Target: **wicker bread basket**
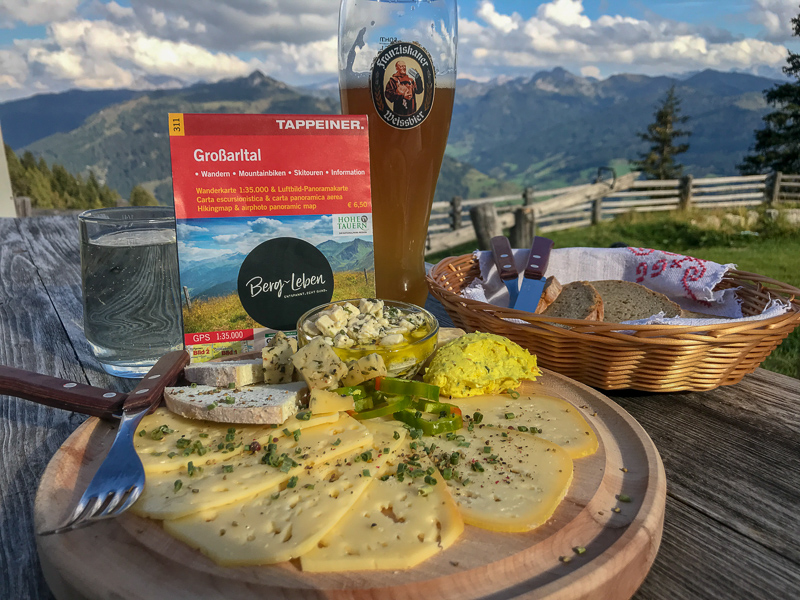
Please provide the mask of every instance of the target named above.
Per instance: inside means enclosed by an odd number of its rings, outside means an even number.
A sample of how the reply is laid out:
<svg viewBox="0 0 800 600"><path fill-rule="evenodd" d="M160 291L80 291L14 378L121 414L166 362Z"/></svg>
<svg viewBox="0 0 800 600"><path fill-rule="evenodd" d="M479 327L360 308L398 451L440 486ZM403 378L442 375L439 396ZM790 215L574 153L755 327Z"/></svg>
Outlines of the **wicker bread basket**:
<svg viewBox="0 0 800 600"><path fill-rule="evenodd" d="M735 270L729 271L717 289L737 287L744 315L760 314L771 298L779 297L791 302L791 309L782 315L761 321L703 326L625 325L623 329L631 333L620 333L620 324L540 316L464 298L458 293L480 274L478 261L471 254L444 259L432 268L427 278L431 294L443 304L455 325L469 331L492 332L509 338L537 355L539 365L594 387L609 390L629 388L648 391L700 391L737 383L747 374L753 372L760 364L800 322L800 289L760 275ZM526 324L508 322L505 318L522 319Z"/></svg>

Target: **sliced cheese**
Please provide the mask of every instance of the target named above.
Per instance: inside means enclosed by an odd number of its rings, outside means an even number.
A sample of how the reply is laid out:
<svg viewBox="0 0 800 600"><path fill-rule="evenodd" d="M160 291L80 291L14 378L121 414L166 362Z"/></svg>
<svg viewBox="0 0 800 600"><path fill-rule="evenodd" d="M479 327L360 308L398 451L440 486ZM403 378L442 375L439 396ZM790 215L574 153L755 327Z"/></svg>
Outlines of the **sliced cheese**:
<svg viewBox="0 0 800 600"><path fill-rule="evenodd" d="M185 417L227 423L246 423L279 424L298 412L304 402L306 385L300 382L283 384L257 385L240 389L220 389L212 386L182 387L167 387L164 392L165 403L170 410Z"/></svg>
<svg viewBox="0 0 800 600"><path fill-rule="evenodd" d="M239 387L255 384L264 381L264 373L262 361L258 359L254 360L213 362L198 363L187 365L184 370L184 376L187 381L203 385L221 387L226 388L231 385Z"/></svg>
<svg viewBox="0 0 800 600"><path fill-rule="evenodd" d="M309 408L312 414L322 414L343 411L350 411L355 410L354 400L352 396L341 396L338 394L327 390L313 389L310 393Z"/></svg>
<svg viewBox="0 0 800 600"><path fill-rule="evenodd" d="M191 459L196 466L208 466L240 455L251 441L256 440L264 447L277 426L269 425L249 425L223 426L215 423L182 417L162 407L145 417L140 424L134 437L134 446L143 464L146 475L179 471ZM338 413L320 415L312 415L305 421L292 416L279 427L295 431L335 422L340 418Z"/></svg>
<svg viewBox="0 0 800 600"><path fill-rule="evenodd" d="M304 554L316 546L321 538L349 511L358 498L380 473L391 453L399 447L405 436L404 429L388 423L371 423L367 425L373 433L371 457L363 461L361 449L335 460L328 460L312 469L298 474L291 487L285 484L280 489L270 490L249 501L195 514L182 519L164 521L166 531L207 555L220 565L227 566L270 564L286 561Z"/></svg>
<svg viewBox="0 0 800 600"><path fill-rule="evenodd" d="M471 432L465 428L459 431L457 436L439 435L434 456L440 469L451 468L454 476L446 482L466 523L494 531L513 532L529 531L543 524L553 513L566 494L572 479L573 465L568 453L559 446L530 434L489 427ZM458 464L452 465L449 460L453 453L458 453Z"/></svg>
<svg viewBox="0 0 800 600"><path fill-rule="evenodd" d="M434 469L431 476L436 483L431 485L421 474L413 477L409 474L417 469L427 471L433 464L426 455L410 448L407 439L402 452L393 456L390 460L383 478L376 480L341 521L319 541L318 545L300 558L303 571L320 572L411 568L452 545L464 530L464 521L441 475ZM402 463L406 465L405 473L401 477L397 476L397 466Z"/></svg>
<svg viewBox="0 0 800 600"><path fill-rule="evenodd" d="M298 466L290 467L288 460L279 468L262 462L268 446L262 443L262 450L255 453L245 452L229 460L198 469L198 465L193 460L191 471L187 462L178 472L147 476L143 493L130 510L136 514L156 519L174 519L234 502L248 500L260 492L276 487L291 477L302 473L305 468L333 459L372 442L372 435L367 428L347 415L343 415L336 422L302 430L297 438L291 430L273 430L272 442L276 444L275 452L278 456L285 453Z"/></svg>
<svg viewBox="0 0 800 600"><path fill-rule="evenodd" d="M537 395L522 395L515 399L507 395L478 396L451 400L461 408L465 416L471 416L477 411L482 412L483 418L480 428L490 424L506 428L510 426L516 428L520 426L541 429L539 437L559 445L567 451L571 458L576 459L594 454L598 448L598 440L595 432L576 407L562 399L550 396ZM505 418L510 413L513 418Z"/></svg>

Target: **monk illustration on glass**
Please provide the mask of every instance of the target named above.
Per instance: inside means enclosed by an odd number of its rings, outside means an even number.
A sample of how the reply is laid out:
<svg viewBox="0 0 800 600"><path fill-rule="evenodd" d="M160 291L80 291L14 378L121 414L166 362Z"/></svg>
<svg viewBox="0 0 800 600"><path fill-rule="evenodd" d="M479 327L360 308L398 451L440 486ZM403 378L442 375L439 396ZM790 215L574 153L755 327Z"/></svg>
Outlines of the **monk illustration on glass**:
<svg viewBox="0 0 800 600"><path fill-rule="evenodd" d="M393 111L395 115L402 116L406 116L413 115L417 110L416 94L424 93L423 80L415 69L408 70L405 60L398 60L395 64L395 72L390 78L385 87L385 96L387 100L393 104Z"/></svg>

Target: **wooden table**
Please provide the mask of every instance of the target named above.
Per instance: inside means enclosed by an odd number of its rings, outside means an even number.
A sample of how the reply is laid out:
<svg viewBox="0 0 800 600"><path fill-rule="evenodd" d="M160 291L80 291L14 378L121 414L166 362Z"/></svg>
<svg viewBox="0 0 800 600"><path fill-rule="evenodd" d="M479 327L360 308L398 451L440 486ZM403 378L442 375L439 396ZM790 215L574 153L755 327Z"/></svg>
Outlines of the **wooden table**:
<svg viewBox="0 0 800 600"><path fill-rule="evenodd" d="M737 385L701 393L669 393L615 392L607 393L643 425L661 453L668 478L666 518L660 551L651 572L636 595L637 599L763 598L767 599L800 598L800 381L759 369ZM121 391L131 390L136 382L108 377L92 357L82 332L79 245L75 216L0 219L0 363ZM33 532L33 505L38 482L51 456L85 417L47 408L19 399L0 395L0 599L52 598L39 567ZM447 326L451 322L439 304L429 299L428 306Z"/></svg>

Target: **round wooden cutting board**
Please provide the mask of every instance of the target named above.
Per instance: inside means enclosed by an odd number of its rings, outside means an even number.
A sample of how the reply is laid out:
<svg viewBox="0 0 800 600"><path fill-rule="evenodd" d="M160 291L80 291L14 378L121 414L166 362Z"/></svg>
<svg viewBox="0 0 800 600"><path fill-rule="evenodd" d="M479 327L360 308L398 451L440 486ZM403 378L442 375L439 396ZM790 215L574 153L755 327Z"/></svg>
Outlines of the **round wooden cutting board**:
<svg viewBox="0 0 800 600"><path fill-rule="evenodd" d="M629 598L642 583L656 555L661 540L667 483L660 457L650 438L632 417L604 395L558 374L547 371L536 383L524 383L524 391L556 395L572 403L594 427L601 444L597 454L574 461L574 479L566 497L546 525L525 534L495 533L468 526L454 546L409 571L364 571L328 574L303 573L295 562L263 567L224 568L165 533L159 523L128 514L60 535L37 536L38 551L47 583L58 600L77 598L118 598L150 600L154 598L221 598L261 597L273 599L323 598L350 599L420 598L431 599L504 598L593 599ZM109 448L116 431L105 422L92 418L75 431L54 456L42 477L35 503L35 526L38 531L53 529L69 515ZM578 555L571 549L583 545L585 553ZM630 497L631 502L620 502L619 494Z"/></svg>

